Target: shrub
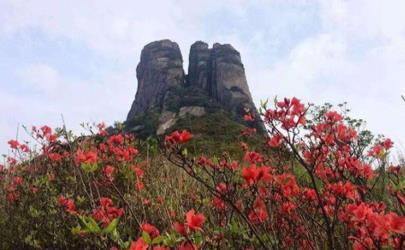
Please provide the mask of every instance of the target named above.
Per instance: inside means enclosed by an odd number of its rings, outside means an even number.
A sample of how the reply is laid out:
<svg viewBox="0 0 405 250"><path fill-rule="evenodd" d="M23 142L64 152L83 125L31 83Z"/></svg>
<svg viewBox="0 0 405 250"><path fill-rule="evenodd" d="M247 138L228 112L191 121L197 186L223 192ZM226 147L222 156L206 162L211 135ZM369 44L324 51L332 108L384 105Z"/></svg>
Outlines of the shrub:
<svg viewBox="0 0 405 250"><path fill-rule="evenodd" d="M405 235L405 189L404 166L392 166L388 160L393 141L380 137L375 138L367 131L362 130L362 122L348 117L346 112L337 112L329 105L318 107L303 104L296 98L274 101L274 106L269 108L265 102L260 112L269 133L263 146L239 142L243 157L227 153L217 156L191 154L187 149L196 140L188 130L174 131L167 135L159 150L155 139L143 141L119 131L110 135L101 123L96 130L89 126L90 135L75 137L65 129L53 130L46 126L32 129L32 136L41 146L40 150L31 150L29 146L16 140L8 141L14 155L6 157L6 166L0 165L0 249L234 249L400 249L404 247ZM255 130L243 128L241 132L242 138L256 137ZM247 113L244 118L248 123L260 118Z"/></svg>

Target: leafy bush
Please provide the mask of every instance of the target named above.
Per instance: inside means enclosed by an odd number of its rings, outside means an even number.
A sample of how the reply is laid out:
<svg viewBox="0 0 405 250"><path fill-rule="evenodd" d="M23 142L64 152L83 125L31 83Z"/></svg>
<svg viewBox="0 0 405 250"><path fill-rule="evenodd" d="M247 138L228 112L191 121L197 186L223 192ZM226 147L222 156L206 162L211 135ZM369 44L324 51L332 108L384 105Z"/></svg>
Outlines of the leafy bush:
<svg viewBox="0 0 405 250"><path fill-rule="evenodd" d="M305 106L297 98L275 101L273 108L264 103L260 112L269 132L262 145L251 138L257 136L254 129L241 128L240 154L232 150L219 156L212 152L203 156L189 150L194 143L202 139L186 130L174 131L167 135L160 148L154 139L140 140L129 134L119 133L109 134L101 123L96 130L90 126L91 135L75 137L65 129L53 130L46 126L32 129L32 136L41 146L40 150L32 150L27 144L14 140L9 141L13 154L6 158L5 166L0 165L0 249L7 249L194 249L403 249L405 238L405 166L394 166L389 163L389 153L393 144L391 140L380 137L374 138L370 132L362 130L362 121L350 119L344 109L342 113L334 111L331 105L321 107ZM249 123L259 118L247 113L243 118Z"/></svg>

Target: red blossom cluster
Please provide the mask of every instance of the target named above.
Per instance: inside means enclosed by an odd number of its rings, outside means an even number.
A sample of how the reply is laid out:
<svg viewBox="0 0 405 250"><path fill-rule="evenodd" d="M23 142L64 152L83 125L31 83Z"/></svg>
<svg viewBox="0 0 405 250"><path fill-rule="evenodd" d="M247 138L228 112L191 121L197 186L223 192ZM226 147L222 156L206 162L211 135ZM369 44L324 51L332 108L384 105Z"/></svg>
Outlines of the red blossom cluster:
<svg viewBox="0 0 405 250"><path fill-rule="evenodd" d="M143 177L144 179L144 172L143 168L146 164L148 162L142 162L136 165L132 165L131 168L132 172L134 173L136 178L135 185L136 190L140 191L144 189L145 185L144 187Z"/></svg>
<svg viewBox="0 0 405 250"><path fill-rule="evenodd" d="M76 207L73 199L69 198L64 197L66 196L61 195L60 197L59 195L58 201L59 205L65 207L66 211L72 215L77 215Z"/></svg>
<svg viewBox="0 0 405 250"><path fill-rule="evenodd" d="M39 128L39 129L35 126L32 127L32 132L33 132L35 137L38 139L44 140L51 143L55 142L58 138L58 136L57 134L53 132L52 128L46 125L43 126Z"/></svg>
<svg viewBox="0 0 405 250"><path fill-rule="evenodd" d="M286 98L282 101L276 103L277 109L268 109L264 115L265 121L270 124L273 120L278 120L281 124L283 129L289 130L299 125L305 125L306 121L305 114L305 107L300 101L300 100L295 97L291 99Z"/></svg>
<svg viewBox="0 0 405 250"><path fill-rule="evenodd" d="M187 238L181 242L176 249L179 250L195 250L199 249L196 245L192 243L188 237L194 232L198 231L202 231L202 226L205 221L205 216L200 213L195 213L194 208L186 213L186 221L184 224L177 222L174 223L172 227L179 234ZM171 248L158 245L152 246L151 242L147 242L144 237L139 237L136 241L132 241L129 250L145 250L149 249L156 250L168 250ZM147 233L149 237L153 240L160 236L160 232L154 225L147 223L143 223L140 227L142 231Z"/></svg>
<svg viewBox="0 0 405 250"><path fill-rule="evenodd" d="M192 134L186 130L184 130L180 132L176 130L169 135L167 135L165 139L168 144L173 144L175 143L182 144L192 139Z"/></svg>
<svg viewBox="0 0 405 250"><path fill-rule="evenodd" d="M110 157L115 157L113 158L120 162L130 161L140 153L135 147L135 146L128 142L134 141L134 136L129 134L125 135L119 134L115 134L117 135L112 135L108 137L107 142L99 144L98 149L105 159L102 160L106 160Z"/></svg>
<svg viewBox="0 0 405 250"><path fill-rule="evenodd" d="M17 189L17 188L23 184L23 178L20 176L15 176L12 178L12 182L8 185L7 190L7 200L11 202L17 201L19 197L19 193Z"/></svg>
<svg viewBox="0 0 405 250"><path fill-rule="evenodd" d="M141 230L147 232L151 237L153 239L159 236L160 234L159 230L154 226L150 224L146 223L142 223L144 224L141 224Z"/></svg>
<svg viewBox="0 0 405 250"><path fill-rule="evenodd" d="M382 208L377 213L374 209L373 189L378 182L376 177L379 173L373 170L373 159L382 160L392 146L392 141L387 139L373 146L367 155L363 154L366 150L360 142L362 138L355 127L341 114L330 109L308 118L311 107L307 107L296 98L286 99L276 103L273 109L264 107L263 117L268 129L269 136L264 144L272 148L280 148L283 144L283 151L290 152L294 159L292 166L284 165L283 160L276 159L249 149L248 145L242 142L241 146L245 153L243 166L230 167L232 162L224 159L214 163L211 159L201 156L196 162L197 166L208 173L209 179L204 179L182 155L178 148L179 159L171 161L209 188L213 196L210 204L219 213L220 225L224 224L229 213L241 214L258 240L261 248L268 249L266 245L275 246L264 235L278 235L277 247L290 248L317 249L316 241L325 241L329 249L350 247L349 243L356 249L378 249L385 246L400 249L405 243L405 235L403 210L386 212ZM397 168L393 167L389 169L395 176L395 185L388 185L388 190L400 206L404 205L404 193L397 188L401 186ZM353 214L359 205L370 207L370 213L359 218ZM256 132L248 128L241 131L242 135L249 136ZM243 119L252 122L255 118L248 113ZM176 224L178 231L185 234L181 224ZM347 230L346 236L340 235L341 230ZM238 182L238 176L244 181ZM314 229L321 227L321 232Z"/></svg>
<svg viewBox="0 0 405 250"><path fill-rule="evenodd" d="M199 213L195 213L195 212L194 208L186 213L186 221L185 226L191 231L202 230L201 226L205 221L205 217L203 214Z"/></svg>
<svg viewBox="0 0 405 250"><path fill-rule="evenodd" d="M104 167L103 171L106 178L108 182L112 182L113 181L113 177L114 167L113 167L109 165L105 166L107 167Z"/></svg>
<svg viewBox="0 0 405 250"><path fill-rule="evenodd" d="M372 147L368 154L371 156L379 158L383 156L383 154L393 146L393 142L388 138L383 141L384 142L378 143Z"/></svg>
<svg viewBox="0 0 405 250"><path fill-rule="evenodd" d="M15 208L29 207L29 214L34 218L40 214L32 202L40 200L48 193L54 194L51 200L61 207L60 211L70 215L67 221L64 215L63 225L69 224L68 231L79 235L83 242L89 242L91 232L101 248L138 250L243 249L352 249L359 250L390 249L405 249L405 216L404 166L390 166L388 156L394 143L389 139L368 140L357 125L344 115L328 107L319 109L305 105L297 98L286 98L269 108L264 104L261 117L247 113L243 118L248 123L263 119L267 132L261 148L244 142L239 142L242 154L233 156L225 153L220 157L186 154L184 148L194 136L187 130L173 132L165 137L165 159L184 171L185 176L177 173L175 177L151 168L149 154L146 159L136 159L139 155L134 136L120 132L108 134L104 124L97 125L98 133L93 136L84 137L74 144L65 142L47 126L33 129L34 137L44 142L39 159L17 162L19 152L26 156L32 153L27 145L14 140L8 141L15 157L6 157L5 166L0 165L1 194L5 197L0 207ZM253 128L245 128L240 131L243 136L250 136L258 132ZM165 184L175 178L177 189ZM156 175L160 178L151 180L150 176ZM181 197L182 201L176 201L173 197ZM27 201L23 207L17 204Z"/></svg>
<svg viewBox="0 0 405 250"><path fill-rule="evenodd" d="M179 222L174 222L173 227L179 234L184 236L188 234L188 232L199 231L203 230L202 229L202 225L204 224L205 220L205 216L201 213L196 213L194 209L192 209L186 213L186 221L184 224Z"/></svg>
<svg viewBox="0 0 405 250"><path fill-rule="evenodd" d="M105 226L109 225L113 219L120 217L124 214L124 209L122 208L118 208L113 206L113 201L109 198L105 197L101 197L99 202L100 206L94 210L92 215L94 219L101 222Z"/></svg>
<svg viewBox="0 0 405 250"><path fill-rule="evenodd" d="M28 153L30 150L28 146L29 145L24 144L20 144L17 140L9 140L8 143L11 149L18 150L22 151L20 152Z"/></svg>
<svg viewBox="0 0 405 250"><path fill-rule="evenodd" d="M75 157L76 162L80 165L81 164L83 163L88 164L93 164L97 163L98 156L96 150L93 150L85 151L79 148L76 152Z"/></svg>
<svg viewBox="0 0 405 250"><path fill-rule="evenodd" d="M404 242L398 234L400 235L405 233L405 217L399 216L394 212L386 213L384 211L385 205L381 203L379 204L368 204L364 202L361 202L357 204L348 204L346 205L343 213L341 213L341 220L347 223L348 227L353 231L353 235L349 238L354 241L353 245L353 249L359 250L372 249L376 249L379 247L392 247L396 249L401 249L401 241Z"/></svg>

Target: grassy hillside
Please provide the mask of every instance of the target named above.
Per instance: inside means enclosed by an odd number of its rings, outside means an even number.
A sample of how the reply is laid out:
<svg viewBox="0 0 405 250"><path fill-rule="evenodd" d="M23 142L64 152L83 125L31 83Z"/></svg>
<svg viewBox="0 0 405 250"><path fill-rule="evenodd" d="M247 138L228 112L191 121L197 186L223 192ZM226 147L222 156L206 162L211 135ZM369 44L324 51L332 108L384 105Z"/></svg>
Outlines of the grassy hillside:
<svg viewBox="0 0 405 250"><path fill-rule="evenodd" d="M259 135L239 136L243 126L220 111L198 118L188 116L178 122L178 127L163 138L136 138L132 134L118 133L109 134L102 125L91 135L76 137L64 129L53 130L46 126L33 129L32 135L42 147L33 151L28 144L14 140L9 141L12 153L0 167L0 249L102 249L159 250L166 249L360 249L368 243L369 249L403 249L405 238L405 167L390 165L388 157L393 141L382 138L373 139L371 135L361 130L362 125L328 108L309 111L296 99L276 103L274 108L267 108L266 115L270 132L269 138L261 139ZM119 127L108 131L121 131Z"/></svg>

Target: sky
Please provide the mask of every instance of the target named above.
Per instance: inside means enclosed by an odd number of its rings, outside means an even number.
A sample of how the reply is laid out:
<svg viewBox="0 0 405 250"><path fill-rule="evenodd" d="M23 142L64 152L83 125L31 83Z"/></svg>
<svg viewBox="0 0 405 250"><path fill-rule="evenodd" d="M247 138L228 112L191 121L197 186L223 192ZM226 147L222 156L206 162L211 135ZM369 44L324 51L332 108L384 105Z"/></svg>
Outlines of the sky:
<svg viewBox="0 0 405 250"><path fill-rule="evenodd" d="M24 133L19 126L43 125L62 126L62 115L68 128L79 131L81 122L104 122L108 124L125 119L135 95L137 85L135 69L144 45L154 40L169 39L178 43L181 48L186 69L189 46L197 40L206 41L211 45L215 42L232 44L241 54L251 92L256 103L267 98L296 96L304 101L319 104L327 102L335 104L347 101L353 116L367 121L367 128L377 134L384 134L396 142L397 149L403 151L405 143L405 103L400 96L405 93L405 16L402 12L405 8L405 0L358 0L354 1L334 0L259 0L255 1L237 0L205 0L201 1L179 0L143 1L71 0L67 1L41 0L0 0L0 153L7 153L7 140L16 138L23 139Z"/></svg>

